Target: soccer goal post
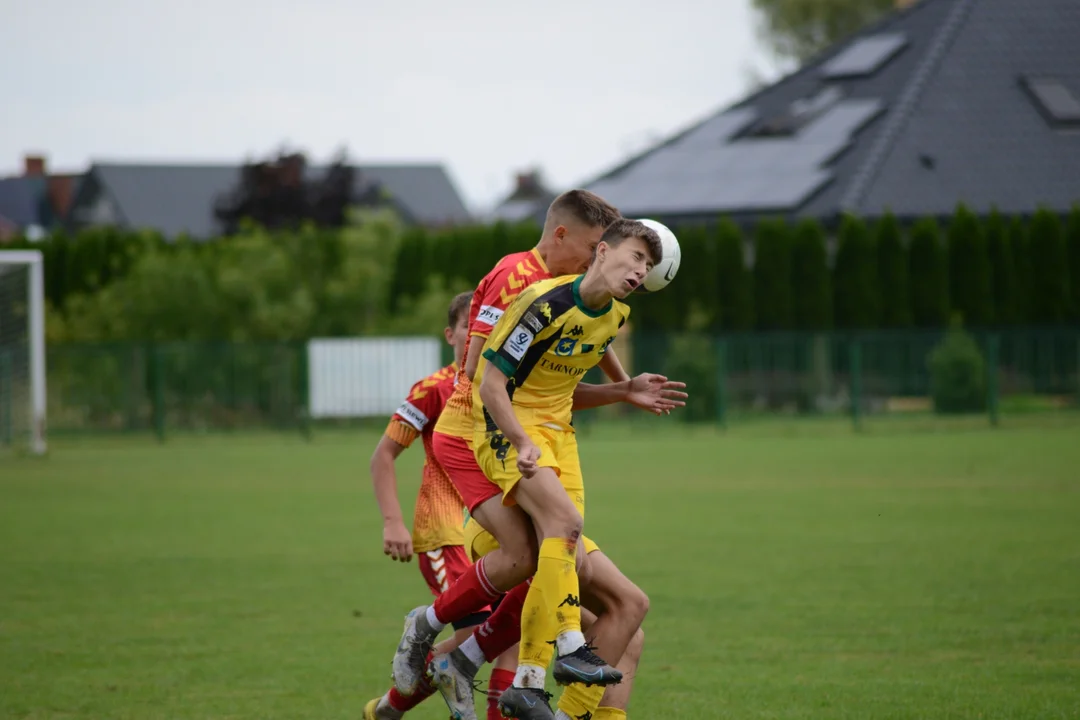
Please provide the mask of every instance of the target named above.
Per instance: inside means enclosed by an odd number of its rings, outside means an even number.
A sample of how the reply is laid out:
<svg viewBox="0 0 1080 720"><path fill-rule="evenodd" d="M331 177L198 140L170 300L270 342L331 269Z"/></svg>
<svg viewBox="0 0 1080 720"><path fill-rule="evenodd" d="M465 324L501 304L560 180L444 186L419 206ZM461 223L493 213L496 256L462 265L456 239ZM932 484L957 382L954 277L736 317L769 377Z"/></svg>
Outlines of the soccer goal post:
<svg viewBox="0 0 1080 720"><path fill-rule="evenodd" d="M0 448L23 450L42 455L46 449L46 404L44 274L42 254L37 250L0 251Z"/></svg>

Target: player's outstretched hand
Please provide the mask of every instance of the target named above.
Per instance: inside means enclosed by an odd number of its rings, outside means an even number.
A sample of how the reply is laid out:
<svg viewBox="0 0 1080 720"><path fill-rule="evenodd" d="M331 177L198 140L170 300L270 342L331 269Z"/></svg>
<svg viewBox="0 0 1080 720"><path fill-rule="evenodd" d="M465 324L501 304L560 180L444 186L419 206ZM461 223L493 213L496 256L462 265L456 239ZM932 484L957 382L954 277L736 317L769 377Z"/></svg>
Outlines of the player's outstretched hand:
<svg viewBox="0 0 1080 720"><path fill-rule="evenodd" d="M394 523L388 523L384 525L383 542L384 554L389 555L393 561L410 562L413 555L413 547L411 535L401 521Z"/></svg>
<svg viewBox="0 0 1080 720"><path fill-rule="evenodd" d="M540 448L530 442L523 444L517 448L517 466L523 477L530 477L536 472L541 454Z"/></svg>
<svg viewBox="0 0 1080 720"><path fill-rule="evenodd" d="M630 404L657 415L669 414L672 409L685 406L685 399L689 396L681 390L686 387L685 383L670 380L664 376L652 373L642 373L631 380L627 400Z"/></svg>

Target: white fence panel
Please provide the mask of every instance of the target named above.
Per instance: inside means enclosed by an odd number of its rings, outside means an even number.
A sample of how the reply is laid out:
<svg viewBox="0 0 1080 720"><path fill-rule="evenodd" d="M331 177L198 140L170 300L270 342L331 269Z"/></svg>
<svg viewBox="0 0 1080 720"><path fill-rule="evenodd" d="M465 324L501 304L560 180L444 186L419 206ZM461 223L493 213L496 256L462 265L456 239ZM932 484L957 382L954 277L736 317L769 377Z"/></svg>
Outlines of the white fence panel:
<svg viewBox="0 0 1080 720"><path fill-rule="evenodd" d="M427 337L413 338L375 338L313 339L308 344L309 411L312 418L354 418L391 415L399 406L413 384L441 367L441 346L437 339Z"/></svg>

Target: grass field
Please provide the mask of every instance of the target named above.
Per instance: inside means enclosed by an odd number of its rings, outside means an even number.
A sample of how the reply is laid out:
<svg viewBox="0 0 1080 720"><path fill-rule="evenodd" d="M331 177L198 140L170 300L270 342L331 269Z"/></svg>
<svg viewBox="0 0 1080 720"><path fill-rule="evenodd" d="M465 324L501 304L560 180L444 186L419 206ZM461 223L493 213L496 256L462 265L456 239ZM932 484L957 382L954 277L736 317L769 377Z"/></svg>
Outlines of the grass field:
<svg viewBox="0 0 1080 720"><path fill-rule="evenodd" d="M582 440L590 507L585 529L652 597L645 650L630 717L659 718L1080 718L1080 430L1064 428L854 436L842 432L779 438L746 433L646 433L598 428ZM295 718L359 718L364 701L384 691L403 613L428 597L415 565L394 565L381 555L380 524L368 485L367 460L375 434L319 434L311 445L289 436L223 436L172 440L162 448L147 440L56 441L47 460L0 460L0 715L4 718ZM404 494L414 491L420 453L411 450L403 459ZM437 697L410 716L423 719L447 717Z"/></svg>

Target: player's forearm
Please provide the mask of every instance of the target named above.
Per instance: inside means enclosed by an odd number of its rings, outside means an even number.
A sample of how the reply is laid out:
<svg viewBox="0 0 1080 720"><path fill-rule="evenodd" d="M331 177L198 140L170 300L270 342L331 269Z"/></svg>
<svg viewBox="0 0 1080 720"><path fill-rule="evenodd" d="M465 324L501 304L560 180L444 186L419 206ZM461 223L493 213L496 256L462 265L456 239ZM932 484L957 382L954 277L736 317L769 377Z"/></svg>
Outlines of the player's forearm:
<svg viewBox="0 0 1080 720"><path fill-rule="evenodd" d="M371 466L372 482L377 504L384 522L404 522L397 491L396 474L394 467L393 460L378 454L372 460Z"/></svg>
<svg viewBox="0 0 1080 720"><path fill-rule="evenodd" d="M466 356L463 363L464 371L470 382L474 379L486 337L480 335L474 334L470 339L468 347L466 349Z"/></svg>
<svg viewBox="0 0 1080 720"><path fill-rule="evenodd" d="M578 411L619 403L625 400L629 393L630 382L628 380L598 385L587 383L580 383L575 390L573 398L573 410Z"/></svg>
<svg viewBox="0 0 1080 720"><path fill-rule="evenodd" d="M614 383L629 381L630 377L623 367L613 348L609 346L598 364L608 378Z"/></svg>
<svg viewBox="0 0 1080 720"><path fill-rule="evenodd" d="M504 436L516 447L528 441L528 437L513 410L512 402L505 388L505 376L502 383L493 377L496 373L489 367L480 386L480 396L484 406Z"/></svg>

